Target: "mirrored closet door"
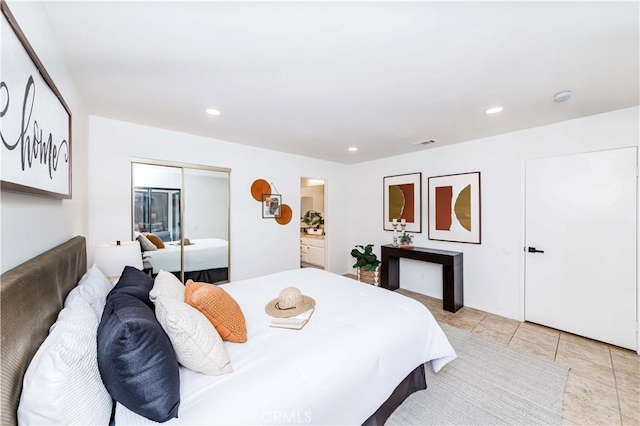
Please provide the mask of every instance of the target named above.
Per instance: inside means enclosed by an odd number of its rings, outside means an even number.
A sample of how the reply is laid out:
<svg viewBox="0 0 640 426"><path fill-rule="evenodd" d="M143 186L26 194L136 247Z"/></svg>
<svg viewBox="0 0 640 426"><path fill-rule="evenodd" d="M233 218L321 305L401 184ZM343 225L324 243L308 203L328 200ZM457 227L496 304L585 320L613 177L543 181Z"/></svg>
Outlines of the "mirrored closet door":
<svg viewBox="0 0 640 426"><path fill-rule="evenodd" d="M135 159L132 163L132 236L140 241L143 251L144 266L155 276L160 270L171 272L184 282L191 278L195 281L220 284L229 281L229 169L208 166Z"/></svg>

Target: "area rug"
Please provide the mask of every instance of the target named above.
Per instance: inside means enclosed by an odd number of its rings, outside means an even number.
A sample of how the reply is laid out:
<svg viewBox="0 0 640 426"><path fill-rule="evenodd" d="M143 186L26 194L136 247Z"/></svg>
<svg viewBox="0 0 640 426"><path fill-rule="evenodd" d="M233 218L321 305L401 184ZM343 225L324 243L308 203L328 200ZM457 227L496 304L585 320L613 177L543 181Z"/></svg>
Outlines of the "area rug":
<svg viewBox="0 0 640 426"><path fill-rule="evenodd" d="M493 342L465 331L441 324L458 357L436 374L432 372L430 366L426 366L427 389L413 394L394 412L385 424L390 425L560 425L564 390L567 378L568 368L547 360L541 359L505 345Z"/></svg>

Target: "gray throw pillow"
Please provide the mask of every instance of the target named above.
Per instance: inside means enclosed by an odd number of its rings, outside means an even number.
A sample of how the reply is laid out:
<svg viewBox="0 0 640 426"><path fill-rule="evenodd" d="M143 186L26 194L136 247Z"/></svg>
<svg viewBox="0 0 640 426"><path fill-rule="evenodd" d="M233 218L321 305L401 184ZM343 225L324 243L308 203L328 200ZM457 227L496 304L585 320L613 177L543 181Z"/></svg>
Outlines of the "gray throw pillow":
<svg viewBox="0 0 640 426"><path fill-rule="evenodd" d="M157 248L145 235L141 234L139 235L138 235L137 239L140 243L143 251L153 251L157 250Z"/></svg>

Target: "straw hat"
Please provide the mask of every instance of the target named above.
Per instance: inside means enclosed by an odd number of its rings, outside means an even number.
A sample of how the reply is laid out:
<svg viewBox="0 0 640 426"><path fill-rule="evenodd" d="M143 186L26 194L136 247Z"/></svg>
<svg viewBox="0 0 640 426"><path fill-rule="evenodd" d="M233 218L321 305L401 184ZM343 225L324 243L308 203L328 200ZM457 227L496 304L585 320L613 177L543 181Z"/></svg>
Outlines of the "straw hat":
<svg viewBox="0 0 640 426"><path fill-rule="evenodd" d="M288 287L281 291L279 297L271 301L266 305L265 310L268 315L278 318L286 318L298 315L307 311L315 307L315 300L311 297L302 295L299 289L295 287Z"/></svg>

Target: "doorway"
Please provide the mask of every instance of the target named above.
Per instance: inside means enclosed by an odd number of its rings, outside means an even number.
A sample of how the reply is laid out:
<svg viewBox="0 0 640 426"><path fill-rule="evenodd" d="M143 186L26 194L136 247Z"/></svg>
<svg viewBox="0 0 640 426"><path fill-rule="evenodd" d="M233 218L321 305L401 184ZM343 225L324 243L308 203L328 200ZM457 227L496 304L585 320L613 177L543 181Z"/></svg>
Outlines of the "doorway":
<svg viewBox="0 0 640 426"><path fill-rule="evenodd" d="M636 276L636 181L636 147L530 160L526 161L525 222L525 320L630 349L636 350L636 323L637 301Z"/></svg>
<svg viewBox="0 0 640 426"><path fill-rule="evenodd" d="M309 267L322 269L326 269L327 265L327 236L326 231L327 227L326 220L326 182L322 179L302 177L300 181L300 210L301 214L300 225L300 267L305 268Z"/></svg>

